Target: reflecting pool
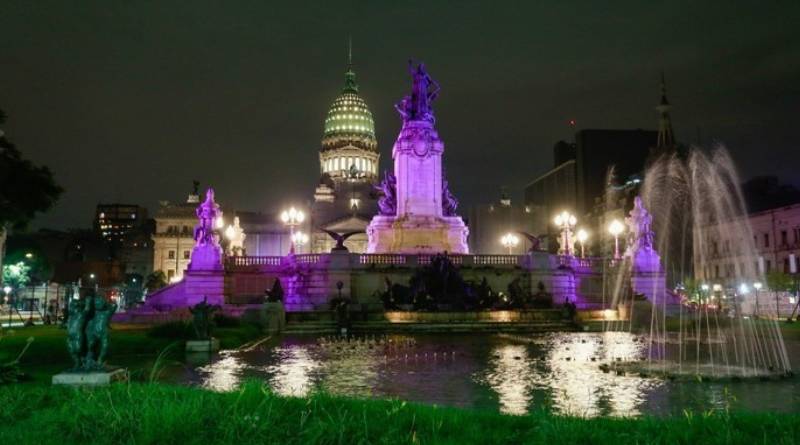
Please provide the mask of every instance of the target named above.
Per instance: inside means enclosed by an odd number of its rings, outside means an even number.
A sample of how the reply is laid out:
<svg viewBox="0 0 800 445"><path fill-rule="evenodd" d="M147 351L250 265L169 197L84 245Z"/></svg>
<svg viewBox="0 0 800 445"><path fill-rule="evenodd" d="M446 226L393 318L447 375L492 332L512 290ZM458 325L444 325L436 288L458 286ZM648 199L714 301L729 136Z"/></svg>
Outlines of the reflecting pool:
<svg viewBox="0 0 800 445"><path fill-rule="evenodd" d="M188 368L183 381L217 390L232 390L245 379L265 380L275 392L283 395L302 396L318 389L345 396L392 398L436 404L497 410L512 414L522 414L540 408L547 408L560 413L584 416L658 414L679 413L685 410L730 409L796 411L800 406L800 383L797 377L777 380L708 382L672 381L636 375L623 375L601 370L600 364L643 359L646 355L644 338L627 333L608 332L604 333L559 333L540 335L424 335L380 337L362 336L350 341L337 340L326 337L294 336L277 337L250 351L225 351L209 358L207 362ZM797 341L787 341L790 356L795 362L800 349Z"/></svg>

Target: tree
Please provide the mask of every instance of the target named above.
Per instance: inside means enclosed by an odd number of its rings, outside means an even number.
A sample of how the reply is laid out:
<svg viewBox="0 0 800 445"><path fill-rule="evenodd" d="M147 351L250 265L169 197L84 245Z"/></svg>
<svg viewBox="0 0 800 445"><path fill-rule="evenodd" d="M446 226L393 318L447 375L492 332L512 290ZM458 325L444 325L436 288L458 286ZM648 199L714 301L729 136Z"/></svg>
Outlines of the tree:
<svg viewBox="0 0 800 445"><path fill-rule="evenodd" d="M24 262L21 261L14 264L10 264L2 266L2 279L3 283L10 286L15 289L21 288L27 285L30 280L30 267Z"/></svg>
<svg viewBox="0 0 800 445"><path fill-rule="evenodd" d="M45 166L38 166L28 160L22 158L20 151L5 136L0 130L0 230L4 231L10 228L18 229L23 228L33 219L36 213L43 212L51 208L64 191L54 180L51 171ZM0 126L4 123L7 116L0 109Z"/></svg>
<svg viewBox="0 0 800 445"><path fill-rule="evenodd" d="M785 273L778 271L771 271L766 274L766 279L767 285L770 290L774 292L781 292L788 291L792 290L793 286L793 280L791 276Z"/></svg>
<svg viewBox="0 0 800 445"><path fill-rule="evenodd" d="M19 229L25 227L34 217L36 213L45 211L51 208L64 190L55 183L51 172L46 166L37 166L30 161L23 159L20 152L5 136L4 132L0 129L0 266L2 266L5 244L9 228ZM0 125L5 124L6 117L5 113L0 109Z"/></svg>
<svg viewBox="0 0 800 445"><path fill-rule="evenodd" d="M148 275L148 276L145 282L145 288L149 291L153 291L165 287L167 284L166 276L162 270L158 270Z"/></svg>

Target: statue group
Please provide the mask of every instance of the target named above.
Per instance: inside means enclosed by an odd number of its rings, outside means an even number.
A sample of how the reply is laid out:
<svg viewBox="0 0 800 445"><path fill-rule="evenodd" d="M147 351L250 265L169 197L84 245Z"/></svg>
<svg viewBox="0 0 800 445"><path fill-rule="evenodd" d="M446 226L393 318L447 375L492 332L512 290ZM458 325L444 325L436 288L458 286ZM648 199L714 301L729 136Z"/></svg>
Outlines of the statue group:
<svg viewBox="0 0 800 445"><path fill-rule="evenodd" d="M69 304L67 324L67 344L69 353L73 361L72 372L88 372L105 370L104 363L108 348L108 337L109 321L117 308L116 304L109 303L106 299L94 292L82 298L72 299Z"/></svg>
<svg viewBox="0 0 800 445"><path fill-rule="evenodd" d="M436 98L440 90L440 86L427 72L423 63L419 63L415 68L413 60L409 60L408 65L408 71L412 78L412 91L411 95L406 95L395 107L405 122L410 121L427 121L431 123L435 120L431 104Z"/></svg>
<svg viewBox="0 0 800 445"><path fill-rule="evenodd" d="M204 297L203 301L189 308L190 312L192 315L192 324L194 331L196 340L210 340L212 336L212 332L214 325L214 313L221 309L221 306L208 304L207 297Z"/></svg>

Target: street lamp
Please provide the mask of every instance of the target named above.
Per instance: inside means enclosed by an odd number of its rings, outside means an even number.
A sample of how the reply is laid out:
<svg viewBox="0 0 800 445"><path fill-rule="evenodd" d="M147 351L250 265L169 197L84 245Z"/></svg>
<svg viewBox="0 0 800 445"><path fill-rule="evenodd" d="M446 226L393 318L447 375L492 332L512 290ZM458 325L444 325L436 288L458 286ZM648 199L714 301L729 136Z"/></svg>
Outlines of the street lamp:
<svg viewBox="0 0 800 445"><path fill-rule="evenodd" d="M3 289L3 290L5 294L5 302L7 306L8 314L8 325L9 329L11 327L12 315L10 300L9 294L11 293L12 289L11 287L7 285Z"/></svg>
<svg viewBox="0 0 800 445"><path fill-rule="evenodd" d="M555 225L561 229L561 244L559 253L567 256L572 255L572 241L571 237L572 233L572 227L576 226L577 220L575 216L566 211L564 211L556 216L554 220Z"/></svg>
<svg viewBox="0 0 800 445"><path fill-rule="evenodd" d="M577 239L580 243L581 247L581 257L584 258L585 256L585 244L588 239L589 235L587 231L584 229L579 229L576 234L577 238Z"/></svg>
<svg viewBox="0 0 800 445"><path fill-rule="evenodd" d="M501 244L508 249L508 254L511 255L512 253L512 249L519 245L520 240L518 236L512 233L507 233L501 237Z"/></svg>
<svg viewBox="0 0 800 445"><path fill-rule="evenodd" d="M297 247L301 247L308 243L309 239L308 235L300 231L296 232L294 232L291 237L292 237L292 241L293 245Z"/></svg>
<svg viewBox="0 0 800 445"><path fill-rule="evenodd" d="M290 231L290 238L291 242L290 247L290 253L293 254L295 250L294 231L295 227L299 225L303 222L305 218L305 214L300 210L298 210L293 207L282 212L280 216L281 219L284 224L289 227Z"/></svg>
<svg viewBox="0 0 800 445"><path fill-rule="evenodd" d="M752 284L755 291L755 316L758 317L759 315L759 292L762 287L762 283L760 282L756 282Z"/></svg>
<svg viewBox="0 0 800 445"><path fill-rule="evenodd" d="M614 237L614 246L615 244L614 253L614 258L615 260L620 258L619 249L619 236L624 230L624 226L622 222L618 220L614 220L609 224L608 229L609 233Z"/></svg>

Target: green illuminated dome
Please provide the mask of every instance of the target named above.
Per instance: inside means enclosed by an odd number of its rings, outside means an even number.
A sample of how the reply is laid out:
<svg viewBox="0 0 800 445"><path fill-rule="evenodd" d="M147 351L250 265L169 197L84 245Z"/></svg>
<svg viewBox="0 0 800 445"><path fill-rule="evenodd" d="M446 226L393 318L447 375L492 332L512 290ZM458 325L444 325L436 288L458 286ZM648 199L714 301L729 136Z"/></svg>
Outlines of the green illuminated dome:
<svg viewBox="0 0 800 445"><path fill-rule="evenodd" d="M358 94L358 86L355 79L355 73L349 68L345 75L345 85L340 95L334 101L325 119L322 151L333 150L349 146L366 150L377 152L373 117L366 103Z"/></svg>

